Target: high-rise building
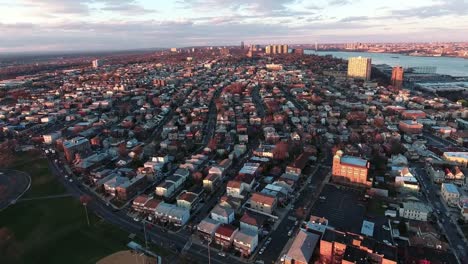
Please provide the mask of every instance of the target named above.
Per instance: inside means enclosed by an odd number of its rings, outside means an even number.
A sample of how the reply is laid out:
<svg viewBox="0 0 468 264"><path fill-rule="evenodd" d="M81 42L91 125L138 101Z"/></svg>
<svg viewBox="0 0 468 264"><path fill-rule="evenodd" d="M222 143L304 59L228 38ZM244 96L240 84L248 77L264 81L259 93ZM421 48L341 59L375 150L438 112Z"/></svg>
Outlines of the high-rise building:
<svg viewBox="0 0 468 264"><path fill-rule="evenodd" d="M97 59L95 60L93 60L92 63L93 68L97 68L101 66L101 61Z"/></svg>
<svg viewBox="0 0 468 264"><path fill-rule="evenodd" d="M287 54L288 52L288 45L284 44L283 45L279 44L274 44L276 45L267 45L265 48L265 53L268 54Z"/></svg>
<svg viewBox="0 0 468 264"><path fill-rule="evenodd" d="M241 41L241 49L244 49L245 48L244 43L244 41Z"/></svg>
<svg viewBox="0 0 468 264"><path fill-rule="evenodd" d="M297 54L303 55L304 53L304 49L298 48L294 48L296 49L293 49L292 53Z"/></svg>
<svg viewBox="0 0 468 264"><path fill-rule="evenodd" d="M358 57L350 57L348 61L348 77L355 78L360 78L366 80L370 80L371 72L371 60L370 58Z"/></svg>
<svg viewBox="0 0 468 264"><path fill-rule="evenodd" d="M404 71L403 67L399 66L395 66L397 67L393 67L392 72L391 82L393 87L400 89L402 88L404 77Z"/></svg>

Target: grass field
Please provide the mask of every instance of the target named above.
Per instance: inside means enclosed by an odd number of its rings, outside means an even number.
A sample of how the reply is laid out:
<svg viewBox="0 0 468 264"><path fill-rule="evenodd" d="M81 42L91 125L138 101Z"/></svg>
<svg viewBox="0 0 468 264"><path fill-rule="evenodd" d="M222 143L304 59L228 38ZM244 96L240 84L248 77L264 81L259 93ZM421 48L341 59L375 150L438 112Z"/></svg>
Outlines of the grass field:
<svg viewBox="0 0 468 264"><path fill-rule="evenodd" d="M127 233L103 221L94 215L90 214L91 226L87 227L84 209L77 199L70 197L19 202L0 213L0 229L12 231L14 238L2 243L0 238L0 263L5 264L9 263L42 264L66 263L77 264L95 263L103 257L120 250L125 250L128 241ZM64 193L65 191L62 185L50 174L46 160L37 158L37 154L20 154L15 163L11 168L27 172L31 175L32 183L30 190L25 194L24 198L30 198Z"/></svg>

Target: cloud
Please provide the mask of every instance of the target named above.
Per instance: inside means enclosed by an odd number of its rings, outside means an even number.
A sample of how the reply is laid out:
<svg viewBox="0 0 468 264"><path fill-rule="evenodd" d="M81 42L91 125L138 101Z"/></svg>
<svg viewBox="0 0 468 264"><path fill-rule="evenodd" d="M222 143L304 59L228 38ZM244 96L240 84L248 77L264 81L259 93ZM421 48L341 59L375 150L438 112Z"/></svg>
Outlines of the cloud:
<svg viewBox="0 0 468 264"><path fill-rule="evenodd" d="M36 10L44 15L54 15L58 16L65 15L89 15L91 11L97 11L90 6L93 4L103 5L103 7L96 10L107 11L117 13L121 15L138 15L156 12L156 10L146 8L140 5L134 0L19 0L25 8L31 8Z"/></svg>
<svg viewBox="0 0 468 264"><path fill-rule="evenodd" d="M350 17L347 17L340 20L340 22L349 22L360 21L364 21L369 20L369 17L367 16L354 16Z"/></svg>
<svg viewBox="0 0 468 264"><path fill-rule="evenodd" d="M65 14L87 14L90 10L87 4L88 1L78 0L66 1L68 0L20 0L20 3L27 8L37 9L39 11L48 13Z"/></svg>
<svg viewBox="0 0 468 264"><path fill-rule="evenodd" d="M273 40L287 43L296 42L303 42L307 39L311 39L322 30L360 29L369 27L355 23L349 23L345 25L336 22L332 23L315 22L304 26L291 27L285 24L235 23L196 23L191 20L173 20L165 21L144 20L138 21L78 22L71 21L57 24L39 25L8 25L0 24L0 36L15 33L15 38L5 38L0 49L11 48L33 50L39 47L51 48L59 50L105 50L128 49L160 47L206 45L228 45L243 40L253 43L269 43Z"/></svg>
<svg viewBox="0 0 468 264"><path fill-rule="evenodd" d="M178 2L183 8L197 10L205 11L210 10L223 10L233 12L237 12L241 11L246 12L253 14L260 15L267 15L280 12L287 11L288 9L287 5L292 4L296 1L294 0L260 0L256 1L246 0L182 0Z"/></svg>
<svg viewBox="0 0 468 264"><path fill-rule="evenodd" d="M393 10L392 15L396 17L400 17L405 18L409 17L414 18L425 18L438 17L450 15L455 16L468 16L468 0L445 0L443 1L432 5L401 10Z"/></svg>
<svg viewBox="0 0 468 264"><path fill-rule="evenodd" d="M353 2L350 0L333 0L329 2L328 1L328 5L333 6L341 6L350 4Z"/></svg>

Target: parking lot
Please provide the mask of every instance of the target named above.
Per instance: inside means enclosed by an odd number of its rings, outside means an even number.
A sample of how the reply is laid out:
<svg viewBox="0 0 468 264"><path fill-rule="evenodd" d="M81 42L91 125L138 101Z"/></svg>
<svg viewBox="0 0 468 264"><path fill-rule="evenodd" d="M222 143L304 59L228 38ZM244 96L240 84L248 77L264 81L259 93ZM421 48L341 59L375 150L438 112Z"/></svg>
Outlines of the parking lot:
<svg viewBox="0 0 468 264"><path fill-rule="evenodd" d="M327 218L329 222L329 225L339 230L347 231L359 234L361 230L362 223L365 218L366 207L364 202L358 200L364 195L361 191L330 184L326 184L320 194L321 199L316 202L312 208L311 213L313 215Z"/></svg>

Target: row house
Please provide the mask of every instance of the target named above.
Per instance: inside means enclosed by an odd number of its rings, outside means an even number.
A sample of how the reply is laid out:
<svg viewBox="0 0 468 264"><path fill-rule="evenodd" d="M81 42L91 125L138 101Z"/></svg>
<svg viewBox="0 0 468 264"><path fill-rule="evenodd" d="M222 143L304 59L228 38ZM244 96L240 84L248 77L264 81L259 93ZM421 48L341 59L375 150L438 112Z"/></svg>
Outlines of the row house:
<svg viewBox="0 0 468 264"><path fill-rule="evenodd" d="M229 207L225 206L217 205L211 210L210 214L211 218L221 223L228 224L232 223L234 220L235 213L233 209Z"/></svg>
<svg viewBox="0 0 468 264"><path fill-rule="evenodd" d="M227 249L231 247L233 243L235 234L238 232L238 228L232 225L228 224L221 224L217 229L215 232L215 243L219 245L224 249Z"/></svg>
<svg viewBox="0 0 468 264"><path fill-rule="evenodd" d="M172 204L164 203L166 202L162 202L156 207L155 212L155 216L156 220L158 220L164 223L170 223L175 225L176 226L180 226L185 225L188 221L190 217L190 212L188 209L182 208Z"/></svg>
<svg viewBox="0 0 468 264"><path fill-rule="evenodd" d="M272 214L276 206L277 202L276 198L271 196L256 192L257 193L253 193L249 201L250 203L250 208L257 211L262 212L266 214Z"/></svg>

